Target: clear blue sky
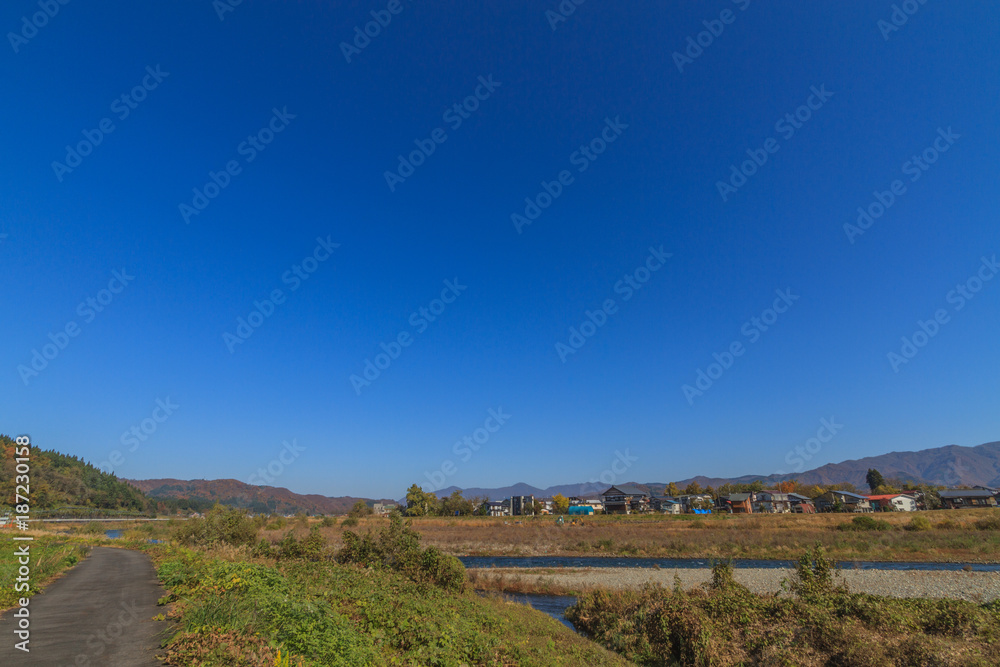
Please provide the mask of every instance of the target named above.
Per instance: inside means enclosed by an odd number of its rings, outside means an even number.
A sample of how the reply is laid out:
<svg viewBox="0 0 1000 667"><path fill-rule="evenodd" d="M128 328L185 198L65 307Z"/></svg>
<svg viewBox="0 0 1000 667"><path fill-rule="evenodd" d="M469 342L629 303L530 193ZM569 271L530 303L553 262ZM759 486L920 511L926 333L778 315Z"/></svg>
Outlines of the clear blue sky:
<svg viewBox="0 0 1000 667"><path fill-rule="evenodd" d="M1000 9L993 3L926 3L892 31L892 3L613 3L585 2L562 22L545 15L558 2L244 2L221 15L211 1L115 4L71 2L48 19L34 2L19 0L0 9L7 44L0 49L4 87L0 211L3 302L1 430L100 464L119 452L115 473L128 478L251 478L259 468L282 468L272 483L304 493L400 497L408 485L446 467L446 484L493 487L523 481L542 486L615 475L615 481L667 481L695 475L765 474L885 452L998 440L1000 281L982 260L1000 252ZM233 343L238 321L279 288L283 300L243 342ZM899 179L892 204L860 234L844 228ZM890 360L939 308L944 322L904 364ZM803 463L795 455L830 417L843 426ZM612 314L585 339L570 334L610 298ZM538 201L544 180L558 196L527 225L525 197ZM412 172L397 157L418 150L415 140L435 148ZM708 367L736 341L744 352L727 369ZM374 12L388 24L346 49ZM393 360L375 357L402 333L409 344ZM324 258L305 281L293 271L315 252ZM363 384L366 361L390 363L370 385ZM227 186L198 199L212 172ZM718 378L694 395L700 369ZM454 443L479 435L479 450ZM969 300L950 291L981 287Z"/></svg>

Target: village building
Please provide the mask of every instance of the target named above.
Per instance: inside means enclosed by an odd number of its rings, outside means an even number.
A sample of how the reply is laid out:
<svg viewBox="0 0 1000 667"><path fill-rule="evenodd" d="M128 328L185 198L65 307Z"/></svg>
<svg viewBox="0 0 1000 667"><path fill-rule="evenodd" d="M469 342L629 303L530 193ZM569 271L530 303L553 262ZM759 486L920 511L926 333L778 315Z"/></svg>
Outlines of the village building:
<svg viewBox="0 0 1000 667"><path fill-rule="evenodd" d="M754 513L786 513L791 512L791 502L788 494L780 492L776 490L766 490L755 493L751 501Z"/></svg>
<svg viewBox="0 0 1000 667"><path fill-rule="evenodd" d="M789 493L788 495L792 513L800 513L809 514L816 513L816 508L811 498L795 493Z"/></svg>
<svg viewBox="0 0 1000 667"><path fill-rule="evenodd" d="M878 495L869 495L868 497L874 507L880 511L917 511L917 502L915 498L906 494L880 494Z"/></svg>
<svg viewBox="0 0 1000 667"><path fill-rule="evenodd" d="M682 510L682 506L680 502L673 498L662 496L655 496L650 499L650 506L653 511L673 515L680 514Z"/></svg>
<svg viewBox="0 0 1000 667"><path fill-rule="evenodd" d="M869 513L873 511L871 504L867 497L862 495L845 491L828 491L813 499L814 504L818 512L831 512L838 511L860 513Z"/></svg>
<svg viewBox="0 0 1000 667"><path fill-rule="evenodd" d="M734 493L720 497L720 506L729 512L735 514L746 514L753 513L752 500L752 494L748 493Z"/></svg>
<svg viewBox="0 0 1000 667"><path fill-rule="evenodd" d="M641 513L649 510L649 493L634 484L621 484L623 485L612 486L601 494L603 501L605 514L622 514Z"/></svg>
<svg viewBox="0 0 1000 667"><path fill-rule="evenodd" d="M968 489L966 490L950 490L940 491L939 494L944 508L953 509L981 507L997 507L997 500L990 489Z"/></svg>

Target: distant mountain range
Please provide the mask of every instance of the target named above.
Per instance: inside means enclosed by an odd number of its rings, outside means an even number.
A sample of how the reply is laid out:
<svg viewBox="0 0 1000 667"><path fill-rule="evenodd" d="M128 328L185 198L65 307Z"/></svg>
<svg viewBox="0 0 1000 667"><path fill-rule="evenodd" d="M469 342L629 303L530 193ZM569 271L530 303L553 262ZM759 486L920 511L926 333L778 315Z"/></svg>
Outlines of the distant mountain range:
<svg viewBox="0 0 1000 667"><path fill-rule="evenodd" d="M778 475L747 475L730 478L700 476L683 480L673 480L682 488L694 481L703 486L717 487L727 483L748 483L761 480L768 486L781 480L794 479L805 485L820 484L824 485L847 482L863 489L868 468L877 468L885 478L947 486L974 485L1000 487L1000 442L992 442L974 447L948 446L911 452L896 452L833 464L802 472ZM216 502L249 509L256 512L331 514L346 514L358 499L371 504L375 502L401 502L396 500L297 494L285 488L251 485L232 479L208 480L151 479L147 480L126 480L152 499L190 500L192 506L207 507ZM451 486L435 492L441 498L459 489L466 498L482 497L497 500L516 495L533 495L537 498L556 495L594 497L607 488L608 484L576 483L539 488L522 482L507 487L489 488ZM666 482L640 484L660 494Z"/></svg>
<svg viewBox="0 0 1000 667"><path fill-rule="evenodd" d="M859 488L866 488L866 475L869 468L878 469L884 478L946 486L977 485L1000 487L1000 441L969 447L953 445L910 452L896 452L826 465L805 472L776 475L747 475L730 478L699 476L674 482L682 488L694 481L703 486L717 487L727 483L751 483L761 479L767 486L783 480L794 479L805 485L824 485L847 482ZM561 494L565 496L595 496L610 485L585 483L557 485L542 489L522 482L511 486L495 488L472 487L460 489L465 497L486 497L493 501L516 495L533 495L537 498ZM665 482L640 483L659 492L666 486ZM459 487L451 486L435 492L440 498L449 495Z"/></svg>
<svg viewBox="0 0 1000 667"><path fill-rule="evenodd" d="M181 480L169 479L126 480L154 500L161 499L188 500L195 507L209 507L216 503L243 508L259 513L295 514L302 512L314 514L346 514L359 499L371 505L374 500L349 496L331 497L315 494L297 494L283 487L260 486L251 485L234 479L210 480ZM397 502L383 499L373 502Z"/></svg>

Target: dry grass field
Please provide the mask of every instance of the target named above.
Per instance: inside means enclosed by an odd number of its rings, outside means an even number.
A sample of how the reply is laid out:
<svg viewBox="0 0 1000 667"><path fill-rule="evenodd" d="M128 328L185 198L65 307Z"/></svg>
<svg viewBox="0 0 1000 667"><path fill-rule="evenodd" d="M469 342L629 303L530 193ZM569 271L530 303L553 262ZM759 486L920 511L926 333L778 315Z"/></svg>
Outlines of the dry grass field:
<svg viewBox="0 0 1000 667"><path fill-rule="evenodd" d="M556 517L433 517L413 519L413 527L423 535L423 544L436 546L453 555L531 556L537 555L566 556L574 555L723 558L727 557L795 559L807 548L819 543L838 561L869 560L1000 562L1000 509L876 514L876 518L889 524L888 530L846 531L837 527L851 521L854 515L842 514L805 515L791 514L778 515L646 516L597 516L584 518L583 525L556 525ZM308 530L301 521L288 520L287 524L263 530L263 536L275 543L290 530L303 534ZM321 529L331 544L339 546L344 528L340 520L336 525ZM368 517L349 529L361 532L381 525L388 520ZM929 521L915 531L914 518L920 516Z"/></svg>

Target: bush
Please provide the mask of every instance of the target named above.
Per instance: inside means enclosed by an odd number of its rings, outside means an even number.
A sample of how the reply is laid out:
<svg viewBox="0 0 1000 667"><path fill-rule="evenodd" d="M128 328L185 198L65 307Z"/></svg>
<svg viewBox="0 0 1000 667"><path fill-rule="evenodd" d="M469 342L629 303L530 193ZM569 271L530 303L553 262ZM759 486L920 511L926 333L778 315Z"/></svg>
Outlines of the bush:
<svg viewBox="0 0 1000 667"><path fill-rule="evenodd" d="M349 517L342 522L342 526L347 527L353 527L358 525L358 519L355 517Z"/></svg>
<svg viewBox="0 0 1000 667"><path fill-rule="evenodd" d="M979 530L1000 530L1000 511L996 511L992 516L982 518L976 521L974 525Z"/></svg>
<svg viewBox="0 0 1000 667"><path fill-rule="evenodd" d="M183 544L192 545L213 545L225 543L235 546L250 545L256 541L259 529L254 520L248 516L245 510L217 505L204 516L206 517L190 519L179 526L174 533L175 539Z"/></svg>
<svg viewBox="0 0 1000 667"><path fill-rule="evenodd" d="M846 588L834 585L834 577L837 563L826 557L823 547L818 544L813 550L807 550L798 560L792 580L783 582L783 586L803 599L809 601L817 601L834 594L841 594L846 593Z"/></svg>
<svg viewBox="0 0 1000 667"><path fill-rule="evenodd" d="M420 549L420 534L413 530L409 521L404 522L400 515L390 517L390 524L377 533L369 532L361 536L349 530L343 533L344 545L335 559L340 563L350 563L384 568L404 573L415 581L426 581L448 590L461 590L465 580L465 568L458 559L443 553L435 547Z"/></svg>
<svg viewBox="0 0 1000 667"><path fill-rule="evenodd" d="M918 515L913 517L909 523L905 526L905 530L912 531L924 531L931 530L932 526L928 518L922 515Z"/></svg>
<svg viewBox="0 0 1000 667"><path fill-rule="evenodd" d="M879 520L867 515L860 515L854 517L850 522L846 522L837 526L838 530L847 531L883 531L890 530L892 526L887 522L883 520Z"/></svg>
<svg viewBox="0 0 1000 667"><path fill-rule="evenodd" d="M336 517L330 516L325 516L322 520L320 525L323 527L332 527L336 525L337 521Z"/></svg>

